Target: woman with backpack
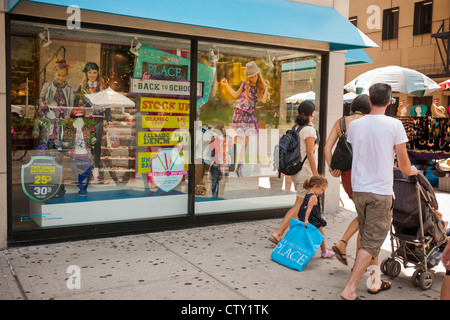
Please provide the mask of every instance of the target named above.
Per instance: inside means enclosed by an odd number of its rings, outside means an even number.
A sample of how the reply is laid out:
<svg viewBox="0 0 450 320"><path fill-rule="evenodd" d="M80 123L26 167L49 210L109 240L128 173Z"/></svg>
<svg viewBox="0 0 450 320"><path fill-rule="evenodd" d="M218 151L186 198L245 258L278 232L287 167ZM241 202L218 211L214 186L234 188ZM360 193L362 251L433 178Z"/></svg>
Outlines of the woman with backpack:
<svg viewBox="0 0 450 320"><path fill-rule="evenodd" d="M306 179L314 175L318 175L317 164L318 135L313 125L314 121L315 106L313 102L309 101L302 101L298 108L298 113L295 121L297 130L302 126L304 127L299 131L300 152L299 156L302 162L306 158L302 168L297 174L291 176L297 194L295 203L293 207L289 209L278 228L269 238L270 241L276 244L282 239L284 233L287 229L289 227L290 219L297 217L300 207L307 191L302 187Z"/></svg>
<svg viewBox="0 0 450 320"><path fill-rule="evenodd" d="M344 189L350 199L353 201L351 181L351 169L343 171L333 168L332 161L332 151L331 151L341 136L348 131L348 127L351 122L362 117L366 114L370 113L371 109L367 94L361 94L354 99L351 109L353 113L349 116L340 118L335 123L327 139L324 149L324 153L325 159L330 169L330 172L333 177L341 177L341 181ZM343 235L341 240L337 243L332 248L335 253L338 260L345 265L347 265L346 250L347 244L350 239L359 229L357 218L355 217L350 223Z"/></svg>

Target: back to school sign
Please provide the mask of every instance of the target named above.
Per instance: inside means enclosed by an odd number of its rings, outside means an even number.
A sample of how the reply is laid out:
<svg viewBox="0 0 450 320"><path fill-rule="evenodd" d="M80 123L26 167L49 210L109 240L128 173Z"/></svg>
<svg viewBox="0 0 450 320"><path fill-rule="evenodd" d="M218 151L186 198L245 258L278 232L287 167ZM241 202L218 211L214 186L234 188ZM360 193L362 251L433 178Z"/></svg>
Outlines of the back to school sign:
<svg viewBox="0 0 450 320"><path fill-rule="evenodd" d="M144 79L138 79L130 77L130 94L149 95L159 95L176 96L180 96L184 98L190 98L190 81L174 81L166 80ZM199 98L203 97L203 83L198 81L197 86L197 97Z"/></svg>
<svg viewBox="0 0 450 320"><path fill-rule="evenodd" d="M133 78L130 79L130 94L149 95L158 95L173 96L189 98L190 93L190 59L185 58L143 45L139 49L139 54L136 58ZM208 101L211 90L214 83L215 68L209 66L199 62L197 65L197 110Z"/></svg>

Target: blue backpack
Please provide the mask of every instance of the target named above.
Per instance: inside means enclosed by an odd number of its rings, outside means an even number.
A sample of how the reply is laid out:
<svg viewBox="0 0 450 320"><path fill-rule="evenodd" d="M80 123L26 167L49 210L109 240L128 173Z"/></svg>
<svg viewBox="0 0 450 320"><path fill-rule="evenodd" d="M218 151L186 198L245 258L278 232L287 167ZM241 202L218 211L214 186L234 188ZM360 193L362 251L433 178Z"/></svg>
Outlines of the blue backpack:
<svg viewBox="0 0 450 320"><path fill-rule="evenodd" d="M306 155L302 161L300 158L300 153L299 132L307 125L303 125L296 129L296 124L291 129L286 132L280 139L279 144L275 146L274 155L274 163L275 167L278 171L280 177L281 173L289 176L294 175L301 170L306 159Z"/></svg>

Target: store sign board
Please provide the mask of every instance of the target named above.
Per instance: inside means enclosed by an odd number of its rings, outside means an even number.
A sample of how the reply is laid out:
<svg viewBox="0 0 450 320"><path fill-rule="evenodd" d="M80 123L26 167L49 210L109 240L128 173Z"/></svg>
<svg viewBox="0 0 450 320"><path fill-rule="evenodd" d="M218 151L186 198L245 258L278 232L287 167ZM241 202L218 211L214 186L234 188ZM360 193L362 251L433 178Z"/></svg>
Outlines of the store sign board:
<svg viewBox="0 0 450 320"><path fill-rule="evenodd" d="M163 79L168 79L175 80L173 79L182 80L188 80L188 69L189 71L188 65L180 65L164 63L143 62L143 74L142 78Z"/></svg>
<svg viewBox="0 0 450 320"><path fill-rule="evenodd" d="M156 115L148 115L142 117L142 128L159 129L189 129L189 116L178 116Z"/></svg>
<svg viewBox="0 0 450 320"><path fill-rule="evenodd" d="M159 132L147 132L138 132L138 147L161 146L170 146L179 145L181 146L188 145L190 137L189 132L185 131Z"/></svg>
<svg viewBox="0 0 450 320"><path fill-rule="evenodd" d="M163 82L166 78L165 75L175 75L175 78L171 78L173 83L182 78L182 74L186 71L186 76L185 80L189 82L190 78L190 59L186 58L153 48L142 44L139 49L139 54L136 58L134 71L130 86L130 94L150 95L154 94L183 96L189 99L189 94L182 95L180 91L168 92L164 93L163 89L157 90L154 86L158 83L153 83L153 89L151 83L144 83L151 78L161 79L164 76ZM208 102L210 93L214 84L214 78L216 69L208 65L201 63L197 63L197 78L199 91L197 93L197 111L203 105ZM168 69L175 66L183 69L179 71L180 78L177 78L177 69ZM139 79L145 82L140 84L141 89L135 79ZM163 65L167 66L164 70ZM179 89L174 86L173 89ZM143 90L146 86L147 90Z"/></svg>
<svg viewBox="0 0 450 320"><path fill-rule="evenodd" d="M140 97L139 110L141 112L155 112L188 114L189 112L189 100L181 99L156 98L156 97Z"/></svg>
<svg viewBox="0 0 450 320"><path fill-rule="evenodd" d="M181 181L184 175L188 173L188 172L184 170L185 162L184 157L180 154L178 150L174 148L169 148L167 149L160 149L156 155L151 158L151 172L148 173L148 175L153 177L153 181L158 187L160 189L166 192L173 190Z"/></svg>
<svg viewBox="0 0 450 320"><path fill-rule="evenodd" d="M151 96L156 95L179 96L186 98L190 97L190 81L178 81L151 79L138 79L130 77L130 95L147 95ZM203 97L203 82L197 82L197 98Z"/></svg>
<svg viewBox="0 0 450 320"><path fill-rule="evenodd" d="M59 165L53 157L37 156L31 158L31 161L27 164L22 166L21 173L22 187L25 194L32 199L38 202L43 202L51 198L57 194L62 184L63 172L63 166Z"/></svg>

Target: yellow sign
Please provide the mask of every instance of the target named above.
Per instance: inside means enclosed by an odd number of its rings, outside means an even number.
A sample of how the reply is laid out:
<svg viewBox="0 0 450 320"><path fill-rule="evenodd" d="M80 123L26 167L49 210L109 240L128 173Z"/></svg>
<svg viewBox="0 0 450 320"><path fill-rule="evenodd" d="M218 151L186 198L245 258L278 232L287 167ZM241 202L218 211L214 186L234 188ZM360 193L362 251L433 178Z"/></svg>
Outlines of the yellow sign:
<svg viewBox="0 0 450 320"><path fill-rule="evenodd" d="M189 100L175 99L158 98L150 97L141 97L140 102L140 112L157 112L172 113L176 113L189 114Z"/></svg>
<svg viewBox="0 0 450 320"><path fill-rule="evenodd" d="M181 131L174 131L170 132L138 132L138 147L159 146L163 146L184 145L188 145L189 141L189 132L185 131L179 132Z"/></svg>
<svg viewBox="0 0 450 320"><path fill-rule="evenodd" d="M157 152L141 152L139 153L138 154L138 173L143 174L150 172L151 172L151 159L156 156Z"/></svg>
<svg viewBox="0 0 450 320"><path fill-rule="evenodd" d="M156 115L146 115L142 117L142 128L160 129L164 128L175 129L189 129L189 116L178 116Z"/></svg>

